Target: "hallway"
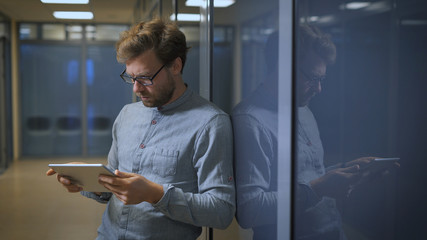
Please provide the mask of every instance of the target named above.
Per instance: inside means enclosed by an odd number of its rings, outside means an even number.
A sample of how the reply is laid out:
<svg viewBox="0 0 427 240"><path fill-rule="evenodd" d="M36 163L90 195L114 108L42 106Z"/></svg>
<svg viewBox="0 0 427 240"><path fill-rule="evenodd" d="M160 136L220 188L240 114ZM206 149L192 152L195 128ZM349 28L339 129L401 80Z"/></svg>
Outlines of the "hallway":
<svg viewBox="0 0 427 240"><path fill-rule="evenodd" d="M70 194L58 184L55 177L48 177L44 174L48 169L47 165L50 163L64 163L76 160L53 160L23 160L16 162L0 176L0 239L5 240L39 240L60 239L64 240L87 239L95 239L96 235L96 230L100 223L105 206L78 194ZM98 163L103 161L95 159L85 160L91 163Z"/></svg>

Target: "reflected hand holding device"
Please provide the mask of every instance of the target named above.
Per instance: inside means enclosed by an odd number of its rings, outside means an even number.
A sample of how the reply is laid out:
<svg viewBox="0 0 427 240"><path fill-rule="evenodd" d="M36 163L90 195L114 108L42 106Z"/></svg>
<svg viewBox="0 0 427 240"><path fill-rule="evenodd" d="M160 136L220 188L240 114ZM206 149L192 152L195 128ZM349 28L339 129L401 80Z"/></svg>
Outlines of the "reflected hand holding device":
<svg viewBox="0 0 427 240"><path fill-rule="evenodd" d="M376 158L367 164L362 167L361 167L360 171L362 175L362 176L359 181L351 186L350 187L347 193L347 198L351 193L357 186L361 185L366 182L368 182L386 172L387 170L395 168L399 166L398 162L399 162L400 158Z"/></svg>
<svg viewBox="0 0 427 240"><path fill-rule="evenodd" d="M398 166L398 161L399 163L400 158L375 158L375 159L368 164L367 164L363 167L360 170L365 174L374 174L379 173L392 168Z"/></svg>
<svg viewBox="0 0 427 240"><path fill-rule="evenodd" d="M82 187L84 191L93 192L111 192L102 185L98 183L98 179L99 175L106 175L115 176L114 172L102 164L49 164L48 166L60 175L61 175L71 180L72 183Z"/></svg>

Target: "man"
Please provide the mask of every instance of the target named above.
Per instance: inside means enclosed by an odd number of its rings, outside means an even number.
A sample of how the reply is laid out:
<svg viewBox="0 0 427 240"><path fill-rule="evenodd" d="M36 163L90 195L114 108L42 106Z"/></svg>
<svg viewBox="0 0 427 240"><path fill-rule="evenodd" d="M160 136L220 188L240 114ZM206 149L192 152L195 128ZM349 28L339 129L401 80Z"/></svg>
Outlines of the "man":
<svg viewBox="0 0 427 240"><path fill-rule="evenodd" d="M193 93L182 80L182 72L186 60L187 48L184 34L173 24L157 19L147 22L141 22L122 34L116 45L117 60L127 65L121 76L123 80L133 84L133 91L142 101L126 105L119 114L113 126L113 141L108 157L108 166L115 170L116 177L100 175L99 180L112 193L100 193L82 192L83 195L108 204L103 216L102 223L98 230L98 239L195 239L201 234L201 226L225 228L231 223L235 209L235 199L232 163L232 134L231 125L228 115L208 101ZM79 186L74 185L66 178L58 175L58 180L71 192L78 192L82 190ZM52 170L48 170L48 176L56 173Z"/></svg>
<svg viewBox="0 0 427 240"><path fill-rule="evenodd" d="M321 92L321 80L325 77L327 65L334 62L336 55L336 49L329 36L323 33L314 26L302 25L298 27L297 38L297 89L296 156L295 164L296 172L294 222L296 239L345 239L341 224L341 218L335 203L335 199L345 197L351 186L357 182L361 176L360 167L369 163L373 158L367 157L325 168L323 161L323 148L315 119L308 106L311 99L317 94ZM279 173L277 160L278 145L277 141L278 123L278 87L278 32L274 32L269 38L266 44L266 61L269 74L264 82L251 96L240 103L233 111L232 117L235 142L237 203L237 219L240 225L245 228L252 228L254 233L253 239L277 239L277 178Z"/></svg>

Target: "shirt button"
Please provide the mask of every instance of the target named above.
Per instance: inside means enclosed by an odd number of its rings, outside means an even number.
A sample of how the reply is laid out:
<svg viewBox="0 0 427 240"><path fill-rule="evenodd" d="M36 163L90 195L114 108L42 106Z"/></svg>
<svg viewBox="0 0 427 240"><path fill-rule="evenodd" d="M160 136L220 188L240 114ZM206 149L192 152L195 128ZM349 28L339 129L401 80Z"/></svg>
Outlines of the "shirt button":
<svg viewBox="0 0 427 240"><path fill-rule="evenodd" d="M156 120L152 120L151 124L154 125L158 122Z"/></svg>
<svg viewBox="0 0 427 240"><path fill-rule="evenodd" d="M145 145L144 144L140 144L140 148L143 149L145 148Z"/></svg>

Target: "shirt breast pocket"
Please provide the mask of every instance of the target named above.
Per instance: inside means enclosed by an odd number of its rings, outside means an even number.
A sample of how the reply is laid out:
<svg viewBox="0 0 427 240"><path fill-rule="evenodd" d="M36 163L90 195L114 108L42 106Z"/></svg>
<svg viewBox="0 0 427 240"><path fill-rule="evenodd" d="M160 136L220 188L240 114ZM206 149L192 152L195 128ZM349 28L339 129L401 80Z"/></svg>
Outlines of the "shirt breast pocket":
<svg viewBox="0 0 427 240"><path fill-rule="evenodd" d="M179 151L160 148L156 148L154 152L154 154L152 158L152 167L153 173L161 177L167 177L172 176L176 174L178 161Z"/></svg>

